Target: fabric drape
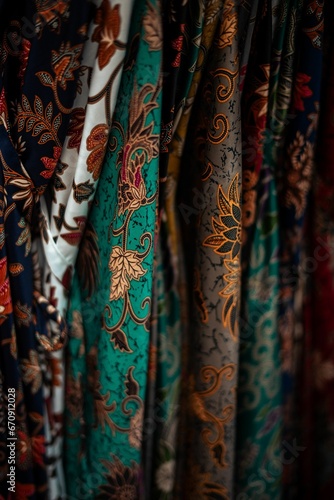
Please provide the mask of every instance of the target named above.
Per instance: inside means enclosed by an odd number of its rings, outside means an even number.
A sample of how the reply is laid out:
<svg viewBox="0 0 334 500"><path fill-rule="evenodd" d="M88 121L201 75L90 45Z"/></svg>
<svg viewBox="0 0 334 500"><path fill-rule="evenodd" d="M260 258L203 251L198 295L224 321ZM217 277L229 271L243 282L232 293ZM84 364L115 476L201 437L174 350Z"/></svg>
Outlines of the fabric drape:
<svg viewBox="0 0 334 500"><path fill-rule="evenodd" d="M67 311L69 290L76 260L90 207L92 203L104 159L107 142L117 98L131 17L133 2L128 1L125 7L116 2L105 0L95 2L96 10L85 42L82 62L80 71L81 75L70 117L70 121L62 152L57 167L57 175L53 178L52 189L52 196L46 196L43 203L44 213L43 248L46 259L43 276L45 294L56 307L61 315L65 316ZM53 385L51 396L53 417L50 431L53 445L48 447L49 458L53 469L56 465L55 457L62 458L62 441L60 437L63 433L61 416L64 411L64 357L62 351L51 355L53 371L57 377L58 385ZM58 498L62 490L54 485L54 497ZM49 478L58 477L61 473L51 473ZM88 265L83 261L79 259L79 265Z"/></svg>
<svg viewBox="0 0 334 500"><path fill-rule="evenodd" d="M240 288L239 284L241 243L240 238L241 221L240 200L241 166L241 143L238 56L237 32L238 18L235 2L225 1L208 61L208 65L198 93L198 99L192 117L198 123L191 132L185 154L188 159L182 171L179 203L183 203L183 215L193 215L192 219L182 220L184 232L187 236L184 243L188 272L187 278L190 295L189 348L187 374L186 445L184 488L183 494L185 498L212 496L224 498L233 495L236 395L234 391L237 371L238 345L238 324L236 320L239 310ZM190 249L188 243L195 240L195 249ZM230 30L227 37L225 28L228 22Z"/></svg>
<svg viewBox="0 0 334 500"><path fill-rule="evenodd" d="M333 427L333 206L332 144L333 140L333 4L328 0L67 0L0 1L0 500L160 499L283 500L331 498L334 480ZM10 458L14 452L15 488L9 488Z"/></svg>
<svg viewBox="0 0 334 500"><path fill-rule="evenodd" d="M161 107L161 11L158 3L147 3L140 0L135 2L122 78L107 148L107 153L80 251L93 260L86 266L77 268L72 289L69 320L72 326L72 336L69 346L67 389L66 462L68 494L74 498L81 492L92 494L97 498L120 498L127 490L129 496L135 498L142 489L141 454L142 431L145 399L153 274L153 255L156 207L158 192L158 165ZM89 278L93 266L92 284ZM110 372L110 366L118 367Z"/></svg>
<svg viewBox="0 0 334 500"><path fill-rule="evenodd" d="M42 291L38 258L35 250L41 218L40 197L45 191L57 165L57 161L60 156L76 88L87 26L91 17L90 5L75 1L70 4L66 2L49 12L31 3L18 2L12 9L7 8L8 17L1 44L1 75L0 79L1 97L0 153L1 163L1 241L0 245L1 289L0 349L1 363L1 404L6 406L7 389L15 389L16 408L15 436L19 442L16 448L16 491L18 498L44 498L47 492L46 427L51 416L42 388L42 383L53 384L54 380L50 379L50 366L45 352L63 346L66 334L66 327L55 308L41 295ZM6 426L1 426L1 495L7 496L8 452L7 441L11 435ZM47 327L50 319L59 325L58 332L50 339Z"/></svg>

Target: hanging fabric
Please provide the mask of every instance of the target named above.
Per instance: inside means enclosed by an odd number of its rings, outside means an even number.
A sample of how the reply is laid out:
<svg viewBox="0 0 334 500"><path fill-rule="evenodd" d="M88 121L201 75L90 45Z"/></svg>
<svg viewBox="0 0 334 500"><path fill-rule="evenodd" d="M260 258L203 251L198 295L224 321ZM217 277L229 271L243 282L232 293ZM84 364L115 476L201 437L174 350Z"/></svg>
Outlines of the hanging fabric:
<svg viewBox="0 0 334 500"><path fill-rule="evenodd" d="M119 498L127 492L128 497L137 498L143 486L141 464L142 432L146 386L153 272L153 255L158 189L158 165L161 107L161 15L159 3L136 0L134 7L125 62L105 159L95 197L80 250L82 256L86 256L86 265L77 268L72 289L69 320L71 325L66 396L66 441L65 458L68 494L75 498L81 494L89 494L96 498Z"/></svg>
<svg viewBox="0 0 334 500"><path fill-rule="evenodd" d="M77 0L45 0L0 2L0 500L155 499L288 500L330 498L334 487L333 420L334 351L333 346L333 188L332 161L333 123L333 4L328 0Z"/></svg>
<svg viewBox="0 0 334 500"><path fill-rule="evenodd" d="M238 318L240 291L240 257L241 243L240 236L241 222L240 199L241 167L241 144L237 31L238 19L235 2L225 1L210 55L208 65L197 96L192 117L197 125L189 133L187 146L184 156L188 162L182 164L179 204L194 217L182 221L188 272L188 286L191 291L187 377L186 440L185 474L183 480L183 498L212 496L226 498L233 496L236 395L234 389L236 381L238 356Z"/></svg>
<svg viewBox="0 0 334 500"><path fill-rule="evenodd" d="M69 290L81 241L86 225L88 214L93 201L106 151L107 142L117 98L132 12L133 2L129 0L126 6L110 0L97 0L95 4L97 8L86 38L80 72L80 79L63 148L52 184L52 196L46 196L43 205L44 210L43 249L46 259L43 277L45 294L57 309L61 315L65 317L67 311ZM52 379L58 381L52 385L48 400L53 414L50 438L52 445L47 449L51 465L49 487L55 491L52 495L56 500L64 489L59 490L57 483L62 475L59 462L62 457L62 447L64 400L64 355L61 351L50 355L50 364L52 371ZM86 266L85 257L84 253L79 256L79 266Z"/></svg>
<svg viewBox="0 0 334 500"><path fill-rule="evenodd" d="M46 190L60 157L79 75L79 69L88 25L91 18L90 4L78 1L58 3L51 11L39 4L19 2L5 8L6 23L3 34L1 48L0 103L0 159L1 163L0 214L0 253L1 297L0 338L1 404L6 406L8 390L15 390L16 407L15 412L16 463L15 484L17 498L45 498L48 490L46 448L46 426L52 415L44 401L43 382L54 383L48 379L46 351L59 349L64 343L67 332L66 325L54 307L41 295L42 289L38 257L35 251L36 238L41 218L40 197ZM1 426L0 443L0 468L1 472L0 493L6 498L8 491L7 476L8 470L8 440L10 436L7 426ZM59 325L57 332L51 335L47 327L51 320Z"/></svg>

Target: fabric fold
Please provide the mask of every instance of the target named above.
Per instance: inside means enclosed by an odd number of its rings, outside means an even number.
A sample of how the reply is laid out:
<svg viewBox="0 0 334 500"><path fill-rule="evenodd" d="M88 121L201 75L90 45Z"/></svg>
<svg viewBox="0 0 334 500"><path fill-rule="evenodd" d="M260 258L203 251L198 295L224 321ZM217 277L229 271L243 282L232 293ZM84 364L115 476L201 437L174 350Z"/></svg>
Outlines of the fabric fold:
<svg viewBox="0 0 334 500"><path fill-rule="evenodd" d="M73 283L69 316L72 332L69 344L66 411L66 445L65 452L68 493L74 498L82 491L97 498L119 498L124 495L135 498L142 496L143 484L141 466L143 422L147 376L149 337L153 278L153 255L158 189L158 167L161 109L161 12L159 3L136 0L134 7L122 77L105 158L95 196L80 249L81 253Z"/></svg>

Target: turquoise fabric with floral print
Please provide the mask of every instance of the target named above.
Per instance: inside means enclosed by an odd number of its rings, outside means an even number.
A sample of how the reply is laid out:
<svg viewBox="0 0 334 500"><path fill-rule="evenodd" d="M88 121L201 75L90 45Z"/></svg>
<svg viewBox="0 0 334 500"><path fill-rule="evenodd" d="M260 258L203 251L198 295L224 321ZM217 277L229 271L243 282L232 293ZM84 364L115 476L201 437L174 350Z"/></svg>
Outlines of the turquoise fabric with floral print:
<svg viewBox="0 0 334 500"><path fill-rule="evenodd" d="M142 432L147 371L153 273L153 255L158 185L158 166L161 102L160 75L161 60L160 19L159 4L153 0L150 4L140 0L135 4L123 74L105 161L80 251L90 256L89 267L77 269L72 292L69 318L72 328L69 349L67 384L67 400L66 467L69 498L78 498L80 494L90 498L125 498L136 498L140 495L141 481L140 468Z"/></svg>

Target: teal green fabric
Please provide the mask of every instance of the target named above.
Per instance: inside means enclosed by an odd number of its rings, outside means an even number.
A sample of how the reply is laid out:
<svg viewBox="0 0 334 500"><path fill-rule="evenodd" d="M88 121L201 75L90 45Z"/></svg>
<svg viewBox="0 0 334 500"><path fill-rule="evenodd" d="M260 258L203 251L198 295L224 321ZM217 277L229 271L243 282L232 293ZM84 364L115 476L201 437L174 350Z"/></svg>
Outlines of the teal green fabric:
<svg viewBox="0 0 334 500"><path fill-rule="evenodd" d="M281 499L281 492L283 465L281 455L283 438L282 433L282 384L279 327L279 247L280 241L278 211L277 179L279 160L285 135L286 122L292 94L295 41L302 4L302 0L285 0L280 3L279 19L273 41L269 85L269 96L266 132L264 138L263 160L259 177L254 235L251 244L251 249L248 272L243 277L243 305L241 329L238 412L238 471L236 481L237 491L249 499Z"/></svg>
<svg viewBox="0 0 334 500"><path fill-rule="evenodd" d="M65 455L69 498L138 498L141 493L141 475L140 471L142 432L147 374L153 270L153 256L156 216L161 100L160 78L161 46L159 39L160 14L158 1L148 3L138 0L135 4L123 74L106 156L94 202L91 211L80 251L88 256L87 267L77 269L72 290L69 319L72 329L68 352L66 435ZM156 31L152 38L152 24Z"/></svg>

